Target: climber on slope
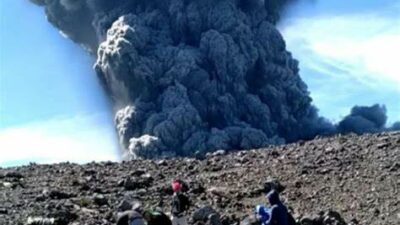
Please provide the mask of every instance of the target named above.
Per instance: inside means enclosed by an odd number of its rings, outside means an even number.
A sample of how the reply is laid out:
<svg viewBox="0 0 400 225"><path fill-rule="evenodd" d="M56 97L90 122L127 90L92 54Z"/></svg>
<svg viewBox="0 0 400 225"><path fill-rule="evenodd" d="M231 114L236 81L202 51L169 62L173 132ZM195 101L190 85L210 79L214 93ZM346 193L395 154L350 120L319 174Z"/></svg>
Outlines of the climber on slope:
<svg viewBox="0 0 400 225"><path fill-rule="evenodd" d="M174 180L172 183L172 187L174 194L173 194L171 215L172 225L187 225L187 219L185 215L185 213L188 209L190 205L190 203L188 197L181 192L182 190L183 185L181 181L179 180Z"/></svg>
<svg viewBox="0 0 400 225"><path fill-rule="evenodd" d="M279 198L279 194L275 190L271 190L267 195L268 200L271 205L270 212L268 220L264 223L261 224L266 225L289 225L289 218L288 211L285 205L283 205L283 204Z"/></svg>

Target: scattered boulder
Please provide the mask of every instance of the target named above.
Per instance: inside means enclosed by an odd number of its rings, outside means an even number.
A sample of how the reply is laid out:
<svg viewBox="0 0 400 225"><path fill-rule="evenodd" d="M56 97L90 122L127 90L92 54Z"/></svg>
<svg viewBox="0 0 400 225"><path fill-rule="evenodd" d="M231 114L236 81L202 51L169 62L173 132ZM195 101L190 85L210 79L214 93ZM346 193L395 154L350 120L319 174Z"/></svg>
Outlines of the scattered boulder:
<svg viewBox="0 0 400 225"><path fill-rule="evenodd" d="M54 212L50 213L51 218L54 218L55 220L55 225L69 225L69 223L77 219L78 217L78 215L70 210L63 208L65 209L59 209Z"/></svg>
<svg viewBox="0 0 400 225"><path fill-rule="evenodd" d="M8 214L8 210L5 208L0 208L0 214Z"/></svg>
<svg viewBox="0 0 400 225"><path fill-rule="evenodd" d="M2 183L3 187L8 188L15 188L17 185L14 183L8 182L4 182Z"/></svg>
<svg viewBox="0 0 400 225"><path fill-rule="evenodd" d="M23 176L22 173L15 171L8 171L10 172L6 172L5 177L8 178L13 178L20 179L25 177Z"/></svg>
<svg viewBox="0 0 400 225"><path fill-rule="evenodd" d="M320 218L318 222L322 222L321 225L345 225L347 224L345 221L338 212L334 211L327 211L329 212L325 212Z"/></svg>
<svg viewBox="0 0 400 225"><path fill-rule="evenodd" d="M159 166L166 166L168 164L166 160L159 160L155 163Z"/></svg>
<svg viewBox="0 0 400 225"><path fill-rule="evenodd" d="M212 153L209 153L210 155L214 157L217 156L221 156L226 155L227 151L226 153L226 150L218 150Z"/></svg>
<svg viewBox="0 0 400 225"><path fill-rule="evenodd" d="M122 212L124 211L131 210L133 206L131 202L130 201L123 199L125 200L121 201L117 208L118 210L118 211Z"/></svg>
<svg viewBox="0 0 400 225"><path fill-rule="evenodd" d="M42 202L46 200L47 198L46 194L42 194L44 193L40 194L35 197L35 201L40 202Z"/></svg>
<svg viewBox="0 0 400 225"><path fill-rule="evenodd" d="M300 225L348 225L338 212L332 211L328 211L326 212L321 212L318 216L313 218L305 217L300 220Z"/></svg>
<svg viewBox="0 0 400 225"><path fill-rule="evenodd" d="M83 207L87 207L93 204L93 200L91 198L87 197L81 197L79 200L78 205L79 203L79 206Z"/></svg>
<svg viewBox="0 0 400 225"><path fill-rule="evenodd" d="M34 217L29 217L27 220L26 225L55 225L55 219L53 218Z"/></svg>
<svg viewBox="0 0 400 225"><path fill-rule="evenodd" d="M70 194L66 192L58 190L52 190L48 192L48 196L52 199L67 199L73 196L73 195Z"/></svg>
<svg viewBox="0 0 400 225"><path fill-rule="evenodd" d="M129 191L132 190L133 190L145 188L151 186L151 185L154 180L154 179L151 175L147 173L143 174L139 177L127 177L123 182L124 189Z"/></svg>
<svg viewBox="0 0 400 225"><path fill-rule="evenodd" d="M95 194L93 198L95 204L100 205L98 206L106 205L108 204L108 200L107 199L104 195L100 194Z"/></svg>
<svg viewBox="0 0 400 225"><path fill-rule="evenodd" d="M192 219L195 224L199 224L199 222L204 224L207 225L222 225L221 219L219 214L211 207L210 206L206 206L196 210L193 214Z"/></svg>
<svg viewBox="0 0 400 225"><path fill-rule="evenodd" d="M218 213L210 206L205 206L200 208L196 210L195 210L192 216L193 221L202 221L204 222L208 220L209 216L214 214L218 215Z"/></svg>
<svg viewBox="0 0 400 225"><path fill-rule="evenodd" d="M197 195L198 194L204 193L206 189L205 189L201 183L198 182L194 182L196 183L191 184L190 192Z"/></svg>
<svg viewBox="0 0 400 225"><path fill-rule="evenodd" d="M306 217L304 218L302 218L299 223L301 225L314 225L314 219L313 219Z"/></svg>
<svg viewBox="0 0 400 225"><path fill-rule="evenodd" d="M137 187L138 189L137 184L134 180L129 177L127 178L123 181L123 185L126 191L127 190L135 190Z"/></svg>
<svg viewBox="0 0 400 225"><path fill-rule="evenodd" d="M132 176L137 176L138 177L142 175L146 174L147 170L145 169L138 169L132 172L131 173Z"/></svg>
<svg viewBox="0 0 400 225"><path fill-rule="evenodd" d="M218 214L214 213L212 214L210 214L207 219L206 224L207 225L222 225L220 218L220 216Z"/></svg>
<svg viewBox="0 0 400 225"><path fill-rule="evenodd" d="M196 151L194 154L194 158L198 160L202 160L206 159L206 157L204 153L200 151Z"/></svg>
<svg viewBox="0 0 400 225"><path fill-rule="evenodd" d="M250 216L248 216L243 219L240 223L240 225L260 225L260 223L254 215Z"/></svg>

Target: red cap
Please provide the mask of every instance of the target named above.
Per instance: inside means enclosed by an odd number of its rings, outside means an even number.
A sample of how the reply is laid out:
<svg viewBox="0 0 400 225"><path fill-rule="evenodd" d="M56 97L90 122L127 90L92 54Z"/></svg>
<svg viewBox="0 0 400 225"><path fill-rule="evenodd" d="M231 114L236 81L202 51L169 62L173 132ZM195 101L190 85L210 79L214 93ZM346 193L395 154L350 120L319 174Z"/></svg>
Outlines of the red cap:
<svg viewBox="0 0 400 225"><path fill-rule="evenodd" d="M172 188L174 192L177 192L181 190L182 189L182 185L179 181L175 180L172 182Z"/></svg>

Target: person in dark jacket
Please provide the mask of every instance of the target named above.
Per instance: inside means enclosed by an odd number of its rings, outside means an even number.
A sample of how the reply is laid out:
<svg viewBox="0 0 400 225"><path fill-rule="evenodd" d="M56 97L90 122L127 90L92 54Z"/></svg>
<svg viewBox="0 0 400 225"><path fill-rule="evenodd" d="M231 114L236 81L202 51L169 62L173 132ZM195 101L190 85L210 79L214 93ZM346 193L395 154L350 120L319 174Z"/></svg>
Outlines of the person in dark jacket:
<svg viewBox="0 0 400 225"><path fill-rule="evenodd" d="M134 210L129 210L124 212L119 215L117 221L117 225L145 225L145 222L141 214L138 212Z"/></svg>
<svg viewBox="0 0 400 225"><path fill-rule="evenodd" d="M173 196L171 209L171 220L173 225L187 225L187 219L185 213L189 208L190 204L188 197L181 192L183 186L181 181L175 179L172 183L172 188L174 193Z"/></svg>
<svg viewBox="0 0 400 225"><path fill-rule="evenodd" d="M268 193L267 197L271 205L270 214L268 221L266 221L265 225L289 225L288 215L288 211L287 209L280 200L279 198L279 194L274 190L273 190Z"/></svg>
<svg viewBox="0 0 400 225"><path fill-rule="evenodd" d="M172 225L172 223L168 216L165 214L160 210L154 209L156 210L146 210L143 214L143 216L147 223L147 225Z"/></svg>

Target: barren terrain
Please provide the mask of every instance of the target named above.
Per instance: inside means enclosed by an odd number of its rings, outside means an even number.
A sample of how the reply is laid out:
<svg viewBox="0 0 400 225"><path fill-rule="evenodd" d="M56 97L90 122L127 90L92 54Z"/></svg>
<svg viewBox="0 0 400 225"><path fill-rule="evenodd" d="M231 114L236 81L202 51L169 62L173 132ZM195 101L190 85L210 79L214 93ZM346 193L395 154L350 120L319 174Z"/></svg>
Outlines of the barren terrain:
<svg viewBox="0 0 400 225"><path fill-rule="evenodd" d="M357 136L353 135L316 139L312 141L279 146L257 150L234 152L227 154L221 151L201 160L185 158L169 160L138 160L120 163L108 162L81 165L69 163L49 165L32 165L14 168L0 169L0 224L26 224L35 217L52 218L59 224L114 224L116 212L123 210L132 199L140 199L146 207L154 206L163 203L164 210L168 213L171 194L169 184L172 179L178 177L186 181L189 187L188 193L193 203L192 211L203 205L210 205L222 215L224 223L234 223L243 219L247 215L252 214L255 204L267 202L262 191L265 181L276 180L286 187L280 196L292 211L295 218L316 215L321 211L333 210L339 212L348 223L375 225L398 225L400 220L400 132Z"/></svg>

